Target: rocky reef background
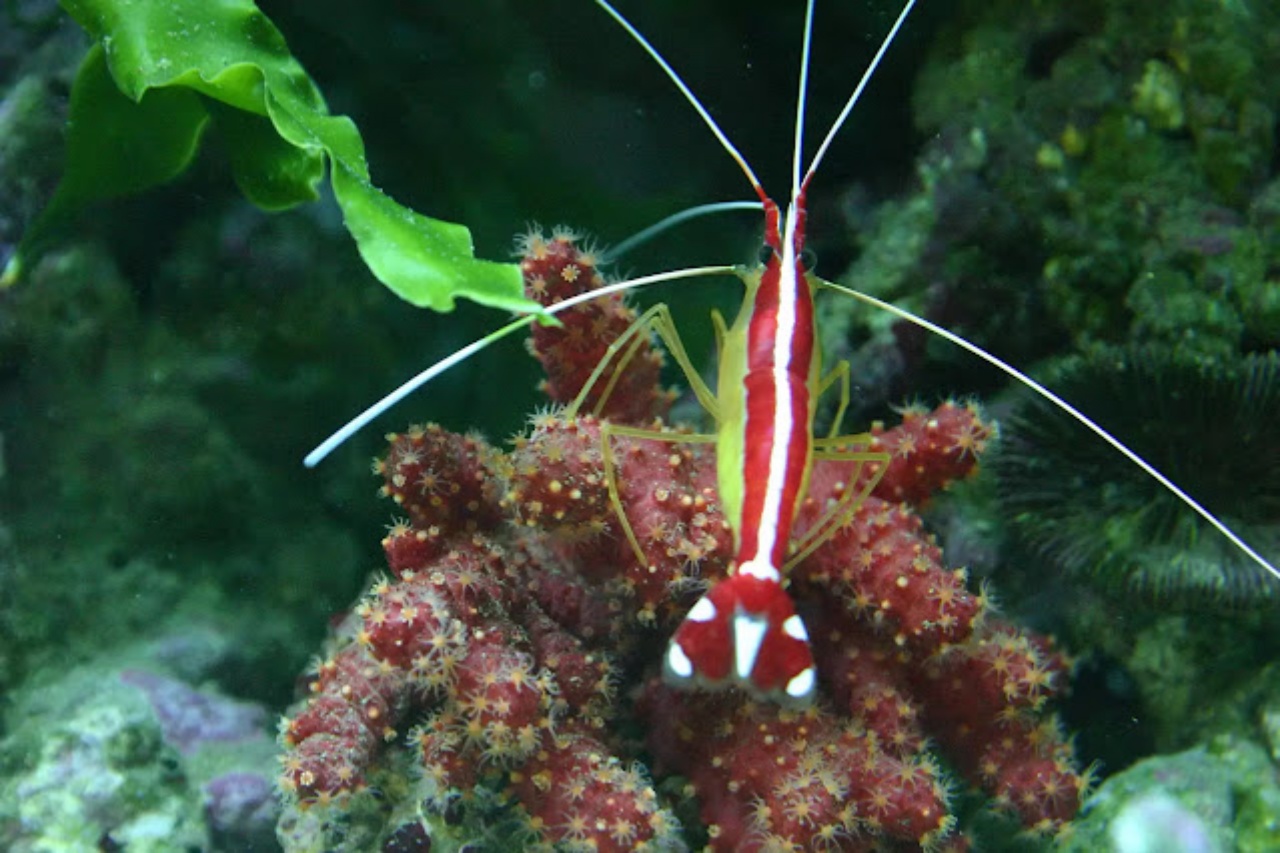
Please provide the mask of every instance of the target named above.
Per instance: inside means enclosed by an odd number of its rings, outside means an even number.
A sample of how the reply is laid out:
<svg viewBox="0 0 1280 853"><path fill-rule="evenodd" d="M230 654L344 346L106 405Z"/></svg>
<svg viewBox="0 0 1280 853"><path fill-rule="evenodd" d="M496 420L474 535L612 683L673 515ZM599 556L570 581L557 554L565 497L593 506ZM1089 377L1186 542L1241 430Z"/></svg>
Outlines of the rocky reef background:
<svg viewBox="0 0 1280 853"><path fill-rule="evenodd" d="M268 849L270 722L295 696L295 677L377 564L385 510L367 473L379 429L309 473L299 457L342 419L422 365L494 325L495 316L466 306L447 318L414 311L387 293L364 271L330 201L283 216L258 212L237 197L215 145L172 187L96 209L15 288L0 293L0 736L0 843L11 849L88 849L106 839L132 850L159 849L173 836L205 849ZM812 234L821 274L902 302L1051 381L1129 374L1090 411L1211 491L1206 498L1274 559L1280 555L1280 473L1263 425L1276 404L1274 350L1280 335L1279 25L1275 4L1243 1L1073 2L924 3L815 183ZM1080 849L1094 849L1124 819L1150 828L1172 811L1227 850L1272 848L1277 753L1276 586L1170 509L1142 518L1154 494L1087 433L1050 426L997 374L915 331L833 301L822 323L827 351L852 359L858 423L909 400L975 392L1003 419L1006 459L934 511L947 551L1000 584L1007 614L1057 634L1080 666L1067 716L1082 754L1113 776L1079 822ZM502 258L527 221L568 222L612 242L688 203L745 196L740 177L660 74L588 2L366 3L357 16L344 3L263 3L337 111L353 115L365 135L376 182L407 205L471 227L481 256ZM687 75L772 188L787 182L799 11L774 4L652 2L636 11L640 25ZM0 248L10 249L57 182L68 86L87 42L51 2L10 3L0 17ZM502 440L536 405L536 368L515 343L490 352L384 419L383 430L426 418ZM883 3L820 4L811 136L836 109L897 9ZM753 257L751 217L695 223L626 259L628 271ZM733 285L666 289L696 352L709 350L708 304L735 305ZM1212 764L1215 786L1178 785L1140 761L1156 753L1193 777ZM193 709L207 736L180 737L163 723L171 704ZM1053 541L1065 529L1096 547L1083 558ZM1158 389L1159 415L1134 405L1133 387Z"/></svg>

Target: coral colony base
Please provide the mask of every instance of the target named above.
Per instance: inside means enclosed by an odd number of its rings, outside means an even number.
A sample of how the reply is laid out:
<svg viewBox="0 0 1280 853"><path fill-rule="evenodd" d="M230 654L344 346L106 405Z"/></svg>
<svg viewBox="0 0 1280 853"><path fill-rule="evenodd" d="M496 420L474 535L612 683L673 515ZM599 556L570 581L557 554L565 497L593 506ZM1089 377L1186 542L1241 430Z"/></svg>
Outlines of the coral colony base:
<svg viewBox="0 0 1280 853"><path fill-rule="evenodd" d="M1032 831L1052 835L1071 819L1089 782L1047 705L1066 688L1068 662L1049 640L999 620L984 589L969 590L964 569L950 569L914 510L949 482L971 473L993 430L975 405L948 402L931 411L910 407L896 427L873 426L871 444L890 458L884 471L829 460L815 464L797 522L800 534L862 477L881 477L845 524L791 570L789 591L808 624L819 674L818 699L807 709L786 709L733 690L676 691L658 678L665 640L700 593L727 573L733 539L719 507L712 445L611 435L612 478L604 466L600 419L660 429L673 397L658 385L661 355L642 336L616 375L603 375L590 391L601 418L555 407L532 417L532 429L507 452L430 424L390 437L390 450L374 467L403 514L382 542L389 566L342 624L309 678L309 696L282 724L284 792L296 806L281 824L320 812L334 839L359 803L401 796L417 808L413 831L426 838L447 823L454 836L488 844L553 844L581 850L677 849L704 840L714 849L967 850L951 806L956 791L974 787ZM562 327L536 327L530 346L546 370L545 391L559 404L576 397L608 346L635 321L634 311L615 295L561 314ZM560 232L524 240L527 293L548 305L602 284L593 256ZM621 532L609 488L614 487L641 554ZM688 784L658 787L653 782L677 776Z"/></svg>

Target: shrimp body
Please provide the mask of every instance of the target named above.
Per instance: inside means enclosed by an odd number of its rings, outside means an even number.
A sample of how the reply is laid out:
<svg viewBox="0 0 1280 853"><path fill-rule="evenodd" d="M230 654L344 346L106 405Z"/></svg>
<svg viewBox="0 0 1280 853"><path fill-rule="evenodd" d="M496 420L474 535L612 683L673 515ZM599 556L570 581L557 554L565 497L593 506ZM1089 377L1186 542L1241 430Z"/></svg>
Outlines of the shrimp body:
<svg viewBox="0 0 1280 853"><path fill-rule="evenodd" d="M763 268L743 277L747 288L742 310L724 337L718 382L717 480L724 509L735 536L735 557L729 575L696 603L670 641L665 662L666 677L673 682L736 683L755 693L799 704L811 700L816 682L807 632L782 584L796 511L805 489L813 457L813 420L820 363L817 350L813 293L802 261L804 209L803 193L797 193L787 213L785 232L779 229L778 206L762 194L770 255Z"/></svg>

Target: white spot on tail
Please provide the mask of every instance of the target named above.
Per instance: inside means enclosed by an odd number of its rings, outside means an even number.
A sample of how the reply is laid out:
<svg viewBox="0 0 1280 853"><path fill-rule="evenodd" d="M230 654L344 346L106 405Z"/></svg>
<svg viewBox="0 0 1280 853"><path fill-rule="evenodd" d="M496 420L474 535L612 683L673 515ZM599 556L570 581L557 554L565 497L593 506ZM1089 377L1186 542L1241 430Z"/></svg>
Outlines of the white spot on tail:
<svg viewBox="0 0 1280 853"><path fill-rule="evenodd" d="M799 674L791 679L786 686L786 692L789 697L796 699L805 699L813 692L815 685L815 673L813 667L808 667Z"/></svg>
<svg viewBox="0 0 1280 853"><path fill-rule="evenodd" d="M693 664L677 643L670 642L666 657L666 668L670 674L680 679L690 679L693 675Z"/></svg>
<svg viewBox="0 0 1280 853"><path fill-rule="evenodd" d="M709 598L704 596L692 607L686 616L687 620L700 623L712 621L716 617L717 613L715 605L711 602Z"/></svg>
<svg viewBox="0 0 1280 853"><path fill-rule="evenodd" d="M780 582L781 576L779 570L764 560L756 559L741 563L736 569L735 573L745 575L767 581Z"/></svg>
<svg viewBox="0 0 1280 853"><path fill-rule="evenodd" d="M733 624L735 659L738 679L745 681L749 681L768 629L768 624L765 619L739 613L734 617Z"/></svg>
<svg viewBox="0 0 1280 853"><path fill-rule="evenodd" d="M806 628L799 616L794 614L783 622L783 631L789 636L802 642L808 643L809 639Z"/></svg>

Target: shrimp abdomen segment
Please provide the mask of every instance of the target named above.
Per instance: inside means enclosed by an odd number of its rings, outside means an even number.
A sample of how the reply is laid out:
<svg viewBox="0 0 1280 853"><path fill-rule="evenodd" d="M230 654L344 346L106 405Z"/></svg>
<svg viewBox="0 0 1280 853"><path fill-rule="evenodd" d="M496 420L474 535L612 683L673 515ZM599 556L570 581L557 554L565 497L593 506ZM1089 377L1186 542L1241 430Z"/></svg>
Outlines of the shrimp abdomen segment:
<svg viewBox="0 0 1280 853"><path fill-rule="evenodd" d="M694 605L671 640L664 665L667 681L678 684L697 683L712 687L733 685L746 687L752 693L784 704L801 705L811 702L816 683L813 662L806 629L779 580L761 577L748 570L739 569L734 575L718 583Z"/></svg>

